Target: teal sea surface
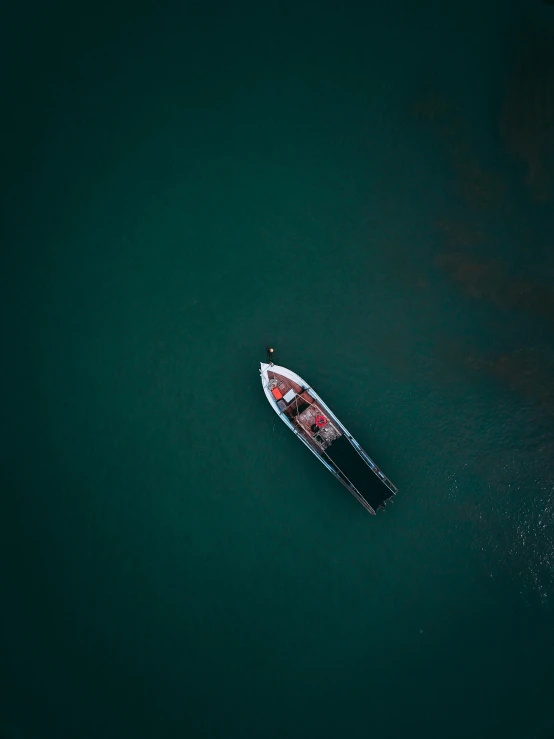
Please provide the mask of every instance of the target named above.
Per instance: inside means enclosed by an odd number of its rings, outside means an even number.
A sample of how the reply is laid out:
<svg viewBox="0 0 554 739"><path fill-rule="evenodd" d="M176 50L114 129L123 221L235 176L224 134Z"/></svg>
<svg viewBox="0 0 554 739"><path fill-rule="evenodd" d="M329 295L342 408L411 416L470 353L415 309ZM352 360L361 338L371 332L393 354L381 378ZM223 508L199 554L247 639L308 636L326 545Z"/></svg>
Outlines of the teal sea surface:
<svg viewBox="0 0 554 739"><path fill-rule="evenodd" d="M231 3L14 4L3 9L2 189L3 410L0 492L2 579L0 647L0 739L241 739L358 738L554 739L554 8L540 1L451 3L245 2ZM270 344L277 360L309 381L401 491L384 513L370 517L281 423L263 396L258 370Z"/></svg>

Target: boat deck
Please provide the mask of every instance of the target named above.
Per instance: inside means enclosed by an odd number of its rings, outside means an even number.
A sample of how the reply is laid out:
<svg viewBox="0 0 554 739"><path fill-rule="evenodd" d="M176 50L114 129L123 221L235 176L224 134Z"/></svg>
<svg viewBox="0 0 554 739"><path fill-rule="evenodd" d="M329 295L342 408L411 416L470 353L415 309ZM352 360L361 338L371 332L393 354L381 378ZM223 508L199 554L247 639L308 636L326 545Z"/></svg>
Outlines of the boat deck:
<svg viewBox="0 0 554 739"><path fill-rule="evenodd" d="M270 370L267 373L269 381L274 380L277 382L277 387L279 388L283 395L290 389L294 390L295 394L302 395L304 391L304 388L290 378L284 376ZM306 392L307 397L309 398L309 402L313 402L313 398Z"/></svg>
<svg viewBox="0 0 554 739"><path fill-rule="evenodd" d="M280 392L284 395L291 389L296 393L295 399L288 405L283 404L282 412L291 420L306 439L320 451L325 449L344 432L329 418L327 412L323 410L311 394L295 381L269 369L268 374L271 386L273 380ZM318 417L323 417L324 425L316 429Z"/></svg>

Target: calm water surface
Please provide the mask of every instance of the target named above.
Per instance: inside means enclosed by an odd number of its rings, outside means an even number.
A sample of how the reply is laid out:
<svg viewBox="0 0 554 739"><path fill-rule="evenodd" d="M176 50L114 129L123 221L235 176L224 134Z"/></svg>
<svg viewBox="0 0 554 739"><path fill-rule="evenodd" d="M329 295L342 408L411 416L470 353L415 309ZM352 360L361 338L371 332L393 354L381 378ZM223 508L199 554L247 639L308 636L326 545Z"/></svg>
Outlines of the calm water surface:
<svg viewBox="0 0 554 739"><path fill-rule="evenodd" d="M1 739L148 737L494 737L553 738L554 450L552 197L548 189L549 71L554 9L545 5L428 3L422 8L406 1L362 11L357 4L134 6L121 4L87 14L71 6L8 13L5 142L4 360L5 418L2 451L3 626L0 639ZM257 372L268 342L276 348L276 359L310 381L401 490L382 516L370 518L278 421L263 395Z"/></svg>

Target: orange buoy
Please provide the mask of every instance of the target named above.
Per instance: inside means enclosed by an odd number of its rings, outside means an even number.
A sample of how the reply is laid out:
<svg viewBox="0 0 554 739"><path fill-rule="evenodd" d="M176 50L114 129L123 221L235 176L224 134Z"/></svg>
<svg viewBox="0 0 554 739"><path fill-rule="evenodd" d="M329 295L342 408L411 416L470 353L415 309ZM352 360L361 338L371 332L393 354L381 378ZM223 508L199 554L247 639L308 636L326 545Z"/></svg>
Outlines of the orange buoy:
<svg viewBox="0 0 554 739"><path fill-rule="evenodd" d="M323 428L326 424L327 422L326 418L322 415L318 415L315 419L316 424L319 428Z"/></svg>

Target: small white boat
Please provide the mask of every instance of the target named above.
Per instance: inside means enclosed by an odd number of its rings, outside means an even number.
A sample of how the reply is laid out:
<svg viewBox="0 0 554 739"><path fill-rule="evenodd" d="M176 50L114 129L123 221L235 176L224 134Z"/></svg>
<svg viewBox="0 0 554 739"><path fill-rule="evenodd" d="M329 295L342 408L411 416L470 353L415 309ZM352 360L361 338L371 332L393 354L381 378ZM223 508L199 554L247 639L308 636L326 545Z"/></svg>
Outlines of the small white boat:
<svg viewBox="0 0 554 739"><path fill-rule="evenodd" d="M260 373L264 392L270 404L282 420L293 432L349 491L368 512L375 515L376 510L383 509L387 501L397 494L397 489L314 390L299 375L284 367L269 362L260 364Z"/></svg>

